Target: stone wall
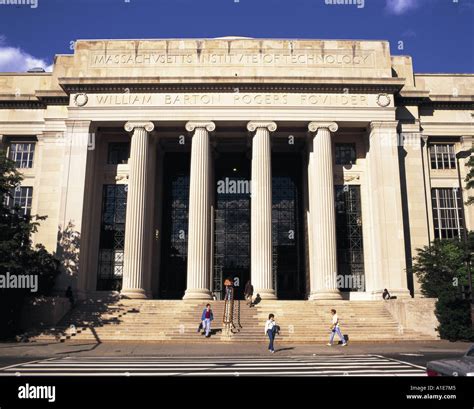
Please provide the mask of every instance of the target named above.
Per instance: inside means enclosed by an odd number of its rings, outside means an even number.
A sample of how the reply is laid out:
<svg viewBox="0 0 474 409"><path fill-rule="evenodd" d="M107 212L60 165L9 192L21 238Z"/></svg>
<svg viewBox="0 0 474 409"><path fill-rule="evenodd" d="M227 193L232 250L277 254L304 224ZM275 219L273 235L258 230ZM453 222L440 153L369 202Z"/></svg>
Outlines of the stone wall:
<svg viewBox="0 0 474 409"><path fill-rule="evenodd" d="M417 298L413 299L399 299L389 300L384 303L385 307L398 322L401 326L401 328L417 331L427 335L432 335L434 338L439 339L439 335L436 329L439 324L434 312L435 308L436 299L432 298Z"/></svg>

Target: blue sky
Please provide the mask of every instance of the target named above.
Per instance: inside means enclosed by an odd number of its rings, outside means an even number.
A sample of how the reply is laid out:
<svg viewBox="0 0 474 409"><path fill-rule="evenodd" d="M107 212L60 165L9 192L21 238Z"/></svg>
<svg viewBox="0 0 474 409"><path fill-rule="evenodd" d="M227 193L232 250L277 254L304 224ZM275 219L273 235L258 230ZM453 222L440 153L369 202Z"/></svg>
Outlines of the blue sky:
<svg viewBox="0 0 474 409"><path fill-rule="evenodd" d="M366 39L384 39L390 41L392 54L412 55L416 72L474 72L474 0L351 0L359 5L333 5L325 4L339 0L0 0L0 71L23 71L34 66L49 66L55 54L71 53L70 44L77 39L132 38L205 38L231 35L264 38ZM34 4L28 5L1 4L29 1ZM401 40L404 48L398 49Z"/></svg>

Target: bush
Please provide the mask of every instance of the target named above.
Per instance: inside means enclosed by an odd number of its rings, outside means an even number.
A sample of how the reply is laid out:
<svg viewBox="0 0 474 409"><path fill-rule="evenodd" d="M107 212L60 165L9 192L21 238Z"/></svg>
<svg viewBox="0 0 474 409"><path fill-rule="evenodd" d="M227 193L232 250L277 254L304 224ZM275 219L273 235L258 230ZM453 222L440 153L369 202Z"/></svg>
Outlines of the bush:
<svg viewBox="0 0 474 409"><path fill-rule="evenodd" d="M435 313L440 324L437 329L442 339L447 339L451 341L462 340L469 341L474 340L474 333L471 320L470 302L463 290L468 286L468 263L471 263L471 254L473 250L474 235L471 231L467 246L459 240L435 240L429 245L421 249L417 249L418 253L414 260L413 270L420 282L422 294L428 297L437 298Z"/></svg>
<svg viewBox="0 0 474 409"><path fill-rule="evenodd" d="M470 301L457 298L450 296L441 295L436 304L435 312L440 324L437 329L442 339L446 339L452 341L462 340L469 341L474 341L474 332L472 328L470 309Z"/></svg>

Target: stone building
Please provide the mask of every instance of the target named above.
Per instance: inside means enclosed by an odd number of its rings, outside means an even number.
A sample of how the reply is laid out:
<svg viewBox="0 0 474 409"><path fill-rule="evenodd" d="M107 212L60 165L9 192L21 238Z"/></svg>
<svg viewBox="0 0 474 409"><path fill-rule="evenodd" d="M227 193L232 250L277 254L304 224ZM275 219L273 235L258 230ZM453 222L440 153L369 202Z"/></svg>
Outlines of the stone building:
<svg viewBox="0 0 474 409"><path fill-rule="evenodd" d="M33 239L64 258L66 266L56 286L62 293L70 284L80 297L117 291L131 298L179 299L221 299L224 278L233 277L239 296L248 278L263 299L336 299L365 300L380 299L384 287L399 298L421 295L410 267L417 249L435 238L460 237L474 225L473 210L463 204L469 194L463 187L473 130L474 74L415 74L409 56L392 56L387 41L270 40L231 37L214 39L130 40L77 40L73 55L56 55L53 72L0 73L0 142L25 176L21 186L14 191L14 200L26 212L47 216Z"/></svg>

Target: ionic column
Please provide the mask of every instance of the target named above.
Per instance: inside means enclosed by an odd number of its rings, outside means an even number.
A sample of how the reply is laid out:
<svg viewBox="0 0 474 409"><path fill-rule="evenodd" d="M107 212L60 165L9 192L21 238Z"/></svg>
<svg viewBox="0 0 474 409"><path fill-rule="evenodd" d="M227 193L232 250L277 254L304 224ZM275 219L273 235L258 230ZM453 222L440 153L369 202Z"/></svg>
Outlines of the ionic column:
<svg viewBox="0 0 474 409"><path fill-rule="evenodd" d="M188 122L185 129L189 132L194 132L192 139L190 185L189 208L188 247L187 274L187 288L183 299L212 299L210 288L211 273L210 269L211 239L211 196L212 192L211 173L211 157L209 133L215 130L215 124L211 122Z"/></svg>
<svg viewBox="0 0 474 409"><path fill-rule="evenodd" d="M336 279L337 271L337 257L335 215L335 202L331 132L336 132L339 126L333 122L312 122L307 126L310 132L315 134L313 141L313 150L310 154L309 179L309 202L312 238L312 254L313 260L310 278L311 293L309 299L313 300L320 299L340 299L341 295L337 287Z"/></svg>
<svg viewBox="0 0 474 409"><path fill-rule="evenodd" d="M128 132L133 132L131 142L130 157L128 162L129 168L129 178L127 199L123 280L121 295L130 298L147 298L150 289L146 285L148 273L147 252L148 245L147 240L152 239L149 234L150 216L150 208L146 205L148 195L150 191L150 172L148 172L151 159L151 152L149 138L149 132L153 131L155 125L151 122L127 122L124 129Z"/></svg>
<svg viewBox="0 0 474 409"><path fill-rule="evenodd" d="M276 123L272 122L266 122L250 121L247 126L248 131L255 132L252 140L251 199L251 280L255 290L255 294L260 294L261 299L276 299L275 289L274 289L272 265L272 189L270 132L276 131L277 127Z"/></svg>

